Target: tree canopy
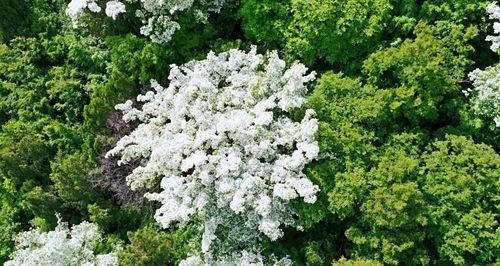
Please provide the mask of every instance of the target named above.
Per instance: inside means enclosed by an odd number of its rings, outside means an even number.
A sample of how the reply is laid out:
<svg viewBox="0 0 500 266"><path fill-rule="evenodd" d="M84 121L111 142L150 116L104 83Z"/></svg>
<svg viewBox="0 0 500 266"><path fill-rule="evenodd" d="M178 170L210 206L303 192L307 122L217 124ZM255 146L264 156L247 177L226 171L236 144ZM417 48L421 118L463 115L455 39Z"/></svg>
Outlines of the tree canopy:
<svg viewBox="0 0 500 266"><path fill-rule="evenodd" d="M500 190L500 6L490 0L216 0L17 0L0 0L0 263L7 265L488 265L497 265L500 252L499 206Z"/></svg>

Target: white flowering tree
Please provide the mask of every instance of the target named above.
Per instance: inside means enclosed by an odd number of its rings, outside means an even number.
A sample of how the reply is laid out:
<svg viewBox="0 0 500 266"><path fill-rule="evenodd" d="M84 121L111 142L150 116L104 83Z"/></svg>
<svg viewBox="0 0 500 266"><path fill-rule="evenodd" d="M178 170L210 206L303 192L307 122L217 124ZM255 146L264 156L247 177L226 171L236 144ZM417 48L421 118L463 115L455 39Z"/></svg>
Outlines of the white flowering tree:
<svg viewBox="0 0 500 266"><path fill-rule="evenodd" d="M101 241L102 237L96 225L88 222L84 222L69 229L67 224L59 221L58 225L53 231L47 232L43 232L38 228L21 233L15 237L16 245L16 249L11 255L11 260L5 262L4 266L108 266L118 265L118 258L116 253L112 253L96 255L94 252L95 245Z"/></svg>
<svg viewBox="0 0 500 266"><path fill-rule="evenodd" d="M109 1L87 0L71 0L66 11L67 15L71 18L74 27L80 26L80 20L86 12L99 13L104 8L105 14L115 20L122 13L126 13L126 7L124 3L137 4L141 7L133 11L138 18L142 21L143 25L140 29L141 34L148 36L154 43L164 43L169 41L176 30L181 26L175 21L176 15L180 12L192 9L196 16L201 21L206 20L210 12L219 12L226 0L127 0L113 0Z"/></svg>
<svg viewBox="0 0 500 266"><path fill-rule="evenodd" d="M137 97L138 101L143 103L141 109L135 109L131 100L115 107L123 112L125 121L139 120L140 124L132 133L119 140L115 148L108 152L107 156L121 155L120 163L126 163L135 158L143 158L143 163L126 178L132 189L151 188L160 182L160 192L144 195L149 199L161 202L161 207L156 210L155 218L165 229L175 222L184 224L198 216L203 228L201 253L186 260L195 261L234 260L234 256L223 257L244 250L246 255L237 257L254 261L261 260L258 244L263 235L275 240L283 235L281 225L294 225L293 213L290 201L301 198L308 203L315 203L318 188L302 172L304 166L318 155L319 149L314 137L318 127L312 110L307 110L301 122L292 121L286 114L291 110L300 107L305 103L306 83L314 79L314 74L306 74L308 68L297 63L288 68L275 51L265 56L256 53L255 47L249 52L234 50L216 55L211 52L205 60L190 62L180 67L172 65L169 78L170 84L166 88L152 80L153 90Z"/></svg>
<svg viewBox="0 0 500 266"><path fill-rule="evenodd" d="M472 95L472 107L475 113L492 119L496 127L500 127L500 63L497 63L496 65L489 67L484 70L477 69L470 73L469 77L473 84L473 89L468 89L465 93L467 96ZM486 37L486 40L492 42L491 49L495 52L500 52L500 21L500 7L493 3L487 6L487 11L490 15L490 18L496 20L493 27L495 35Z"/></svg>

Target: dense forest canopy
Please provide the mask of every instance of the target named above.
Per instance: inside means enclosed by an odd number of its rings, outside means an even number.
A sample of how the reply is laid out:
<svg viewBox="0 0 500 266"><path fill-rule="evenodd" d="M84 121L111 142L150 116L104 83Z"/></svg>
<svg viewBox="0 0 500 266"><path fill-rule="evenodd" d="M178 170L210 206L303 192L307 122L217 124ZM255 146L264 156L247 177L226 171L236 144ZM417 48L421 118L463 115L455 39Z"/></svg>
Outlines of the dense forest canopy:
<svg viewBox="0 0 500 266"><path fill-rule="evenodd" d="M67 0L0 0L0 263L7 265L347 265L497 265L500 254L500 6L489 0Z"/></svg>

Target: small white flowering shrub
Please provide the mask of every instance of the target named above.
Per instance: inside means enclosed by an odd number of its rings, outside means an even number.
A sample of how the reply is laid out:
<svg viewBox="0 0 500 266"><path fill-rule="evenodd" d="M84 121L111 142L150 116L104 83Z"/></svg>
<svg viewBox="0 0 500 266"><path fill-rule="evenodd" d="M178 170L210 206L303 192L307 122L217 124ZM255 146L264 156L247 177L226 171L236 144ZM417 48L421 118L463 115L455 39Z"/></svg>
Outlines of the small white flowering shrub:
<svg viewBox="0 0 500 266"><path fill-rule="evenodd" d="M500 127L500 64L495 65L484 70L477 69L470 73L469 72L469 77L473 84L473 89L468 89L465 93L467 96L472 95L472 106L475 113L492 119L496 127ZM490 19L495 19L500 21L500 7L493 3L487 6L487 11L490 15ZM498 36L488 36L486 40L488 41L492 41L491 49L495 52L499 52L500 42L500 35ZM494 22L494 34L500 34L500 22Z"/></svg>
<svg viewBox="0 0 500 266"><path fill-rule="evenodd" d="M186 11L192 9L200 21L206 20L210 12L219 12L226 0L138 0L122 0L103 1L106 4L98 4L102 1L93 0L71 0L65 13L71 18L74 27L78 27L80 23L79 21L87 11L98 13L105 7L105 14L110 17L116 20L119 14L126 12L126 8L124 2L131 4L137 4L141 7L134 11L136 16L142 21L143 25L140 29L141 34L148 36L154 43L164 43L170 41L174 32L181 27L175 20L179 12Z"/></svg>
<svg viewBox="0 0 500 266"><path fill-rule="evenodd" d="M145 194L146 198L163 203L154 216L165 229L175 222L186 223L196 216L200 218L204 230L201 247L205 260L218 255L214 253L230 254L235 247L254 247L248 252L258 252L257 244L263 233L273 241L283 235L280 225L293 225L293 211L289 204L291 200L301 198L308 203L315 203L318 189L302 172L304 166L318 156L319 148L314 138L318 126L312 110L307 110L301 122L294 122L286 114L293 109L300 107L305 103L306 83L314 79L314 74L306 75L307 67L297 63L288 68L275 51L265 56L257 54L255 47L248 53L237 50L219 54L209 53L207 59L200 61L192 61L180 67L173 65L169 77L170 83L167 88L152 80L154 90L138 96L137 100L143 103L141 110L132 107L132 101L117 105L117 109L123 111L125 121L137 120L141 122L133 132L119 140L115 148L108 152L107 156L121 155L120 163L126 163L139 156L144 162L127 177L127 182L133 189L154 187L160 180L161 192Z"/></svg>
<svg viewBox="0 0 500 266"><path fill-rule="evenodd" d="M4 266L89 266L93 265L100 266L111 266L118 265L118 258L116 253L112 253L96 255L93 249L96 244L101 241L102 237L96 225L88 222L84 222L69 229L66 223L59 222L55 230L48 232L42 232L39 228L21 233L15 238L16 244L16 249L11 255L12 260L5 262Z"/></svg>

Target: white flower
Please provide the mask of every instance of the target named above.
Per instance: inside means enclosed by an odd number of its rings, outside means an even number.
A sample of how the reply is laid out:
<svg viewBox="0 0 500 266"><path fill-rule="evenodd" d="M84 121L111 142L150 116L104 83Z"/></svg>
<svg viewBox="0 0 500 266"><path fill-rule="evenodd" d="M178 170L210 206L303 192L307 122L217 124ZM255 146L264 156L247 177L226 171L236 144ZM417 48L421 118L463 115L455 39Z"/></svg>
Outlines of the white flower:
<svg viewBox="0 0 500 266"><path fill-rule="evenodd" d="M87 7L88 7L88 8L91 12L98 13L102 10L101 9L95 2L90 2Z"/></svg>
<svg viewBox="0 0 500 266"><path fill-rule="evenodd" d="M272 200L269 196L265 195L263 195L257 200L255 209L257 213L263 216L266 216L271 212Z"/></svg>
<svg viewBox="0 0 500 266"><path fill-rule="evenodd" d="M74 17L78 15L79 13L83 12L83 9L87 7L87 0L72 0L68 5L67 9L66 10L66 14L70 16L70 17Z"/></svg>
<svg viewBox="0 0 500 266"><path fill-rule="evenodd" d="M309 179L305 178L301 178L299 179L291 179L290 182L291 184L300 196L303 197L305 202L309 203L313 203L317 200L315 195L318 191L319 190L318 186L314 185Z"/></svg>
<svg viewBox="0 0 500 266"><path fill-rule="evenodd" d="M133 109L131 100L115 107L122 110L126 121L138 120L142 122L131 134L122 138L106 156L121 155L121 164L140 157L145 161L126 178L133 189L155 186L154 180L161 179L160 192L146 194L147 198L161 202L162 206L156 210L155 219L166 228L173 222L187 223L195 215L200 218L204 230L202 241L202 260L219 260L210 254L226 241L238 241L235 246L255 246L262 233L274 240L282 235L281 224L293 225L292 212L289 201L300 198L309 203L314 203L319 188L308 180L302 172L303 167L318 155L319 147L313 136L318 129L313 110L308 110L301 122L295 122L286 116L286 112L305 103L306 82L314 78L312 74L306 75L307 68L300 64L294 64L288 70L275 51L265 56L257 54L255 46L249 53L235 50L219 54L209 53L207 59L188 63L182 66L172 66L169 78L171 83L165 88L152 80L153 90L137 97L143 104L141 109ZM230 235L218 235L223 231ZM228 230L217 230L222 226Z"/></svg>
<svg viewBox="0 0 500 266"><path fill-rule="evenodd" d="M275 240L283 236L283 232L279 229L280 223L279 221L267 219L263 219L265 220L262 220L259 226L259 230L261 231L268 236L271 240Z"/></svg>
<svg viewBox="0 0 500 266"><path fill-rule="evenodd" d="M73 25L76 28L78 26L77 23L78 19L83 15L84 10L87 6L87 0L72 0L68 5L68 6L66 10L66 14L71 18Z"/></svg>
<svg viewBox="0 0 500 266"><path fill-rule="evenodd" d="M203 151L198 150L189 156L188 158L184 159L181 165L181 171L185 172L192 168L193 167L198 167L204 163L205 163L208 157L207 156L205 152Z"/></svg>
<svg viewBox="0 0 500 266"><path fill-rule="evenodd" d="M125 5L118 1L114 0L106 3L106 7L105 12L107 16L113 18L111 19L116 20L117 16L122 13L125 13Z"/></svg>
<svg viewBox="0 0 500 266"><path fill-rule="evenodd" d="M280 198L287 201L297 198L298 195L297 194L295 190L290 185L286 184L278 184L274 186L273 192L273 196Z"/></svg>

